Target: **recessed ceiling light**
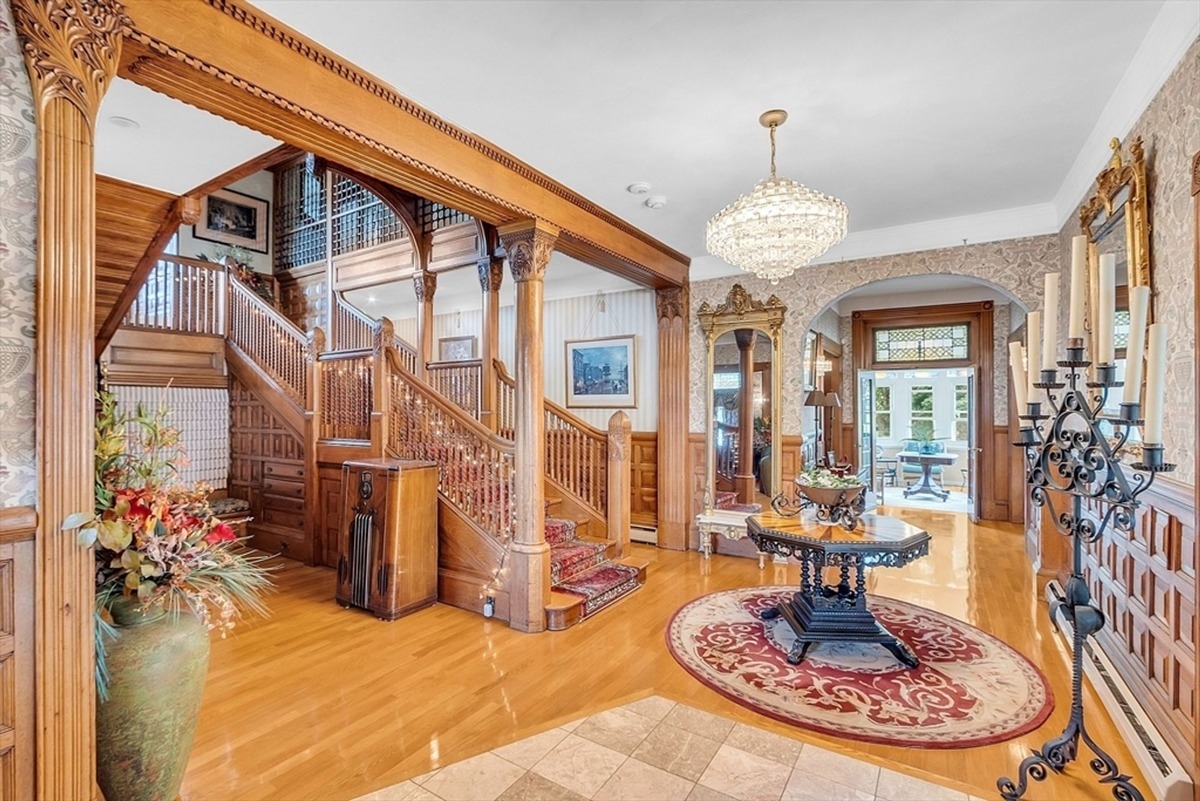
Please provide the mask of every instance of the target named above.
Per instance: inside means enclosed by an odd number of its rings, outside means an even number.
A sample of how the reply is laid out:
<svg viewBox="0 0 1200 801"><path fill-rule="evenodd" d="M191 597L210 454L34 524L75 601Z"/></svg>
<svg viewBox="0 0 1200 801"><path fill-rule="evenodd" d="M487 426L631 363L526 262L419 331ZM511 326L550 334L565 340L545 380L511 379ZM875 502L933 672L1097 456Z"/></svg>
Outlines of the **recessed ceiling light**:
<svg viewBox="0 0 1200 801"><path fill-rule="evenodd" d="M371 295L373 296L368 296L367 301L370 304L375 304L377 300L376 296Z"/></svg>
<svg viewBox="0 0 1200 801"><path fill-rule="evenodd" d="M139 123L134 119L122 116L111 116L107 119L111 124L117 127L129 129L137 129L141 127Z"/></svg>
<svg viewBox="0 0 1200 801"><path fill-rule="evenodd" d="M627 187L627 191L633 194L638 195L646 194L651 190L651 185L646 182L636 182L631 184Z"/></svg>
<svg viewBox="0 0 1200 801"><path fill-rule="evenodd" d="M659 209L665 207L667 200L665 196L655 195L648 198L644 201L644 205L652 209Z"/></svg>

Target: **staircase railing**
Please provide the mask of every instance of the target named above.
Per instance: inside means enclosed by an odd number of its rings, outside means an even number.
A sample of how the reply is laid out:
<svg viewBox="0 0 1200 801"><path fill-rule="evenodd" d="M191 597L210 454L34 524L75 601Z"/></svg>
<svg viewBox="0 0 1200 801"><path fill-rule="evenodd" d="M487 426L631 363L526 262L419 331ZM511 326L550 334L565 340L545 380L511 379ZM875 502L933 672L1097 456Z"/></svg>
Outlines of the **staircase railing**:
<svg viewBox="0 0 1200 801"><path fill-rule="evenodd" d="M459 408L408 371L393 347L385 350L386 377L390 407L386 442L388 450L402 458L434 461L439 465L440 491L445 500L498 541L506 543L511 535L513 507L514 446L464 414Z"/></svg>
<svg viewBox="0 0 1200 801"><path fill-rule="evenodd" d="M319 438L323 440L346 440L367 441L371 440L371 420L374 398L374 351L370 348L363 350L322 353L319 358L321 391Z"/></svg>
<svg viewBox="0 0 1200 801"><path fill-rule="evenodd" d="M582 500L601 517L607 517L608 432L597 429L551 401L544 400L544 420L546 449L545 460L546 475ZM497 402L499 412L497 431L501 436L511 437L515 418L515 381L507 372L503 364L497 360L495 368L499 383Z"/></svg>
<svg viewBox="0 0 1200 801"><path fill-rule="evenodd" d="M163 256L150 272L122 321L124 327L223 336L226 330L224 297L226 276L224 267L216 263L176 256Z"/></svg>
<svg viewBox="0 0 1200 801"><path fill-rule="evenodd" d="M234 275L227 272L228 299L227 314L228 324L227 339L274 379L285 393L303 409L313 409L314 392L310 365L316 354L308 336Z"/></svg>
<svg viewBox="0 0 1200 801"><path fill-rule="evenodd" d="M341 292L335 292L334 297L334 318L332 328L331 351L349 351L369 349L373 347L379 327L379 322L365 314L346 301Z"/></svg>
<svg viewBox="0 0 1200 801"><path fill-rule="evenodd" d="M447 399L478 421L480 415L481 401L482 362L478 360L460 360L462 361L430 362L426 368L427 382Z"/></svg>

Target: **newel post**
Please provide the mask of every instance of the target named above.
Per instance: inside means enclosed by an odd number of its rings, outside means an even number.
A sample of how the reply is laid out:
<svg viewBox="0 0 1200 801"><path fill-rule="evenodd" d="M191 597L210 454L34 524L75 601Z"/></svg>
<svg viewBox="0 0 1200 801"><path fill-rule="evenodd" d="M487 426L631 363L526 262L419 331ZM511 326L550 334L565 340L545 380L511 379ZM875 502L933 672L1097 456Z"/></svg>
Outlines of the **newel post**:
<svg viewBox="0 0 1200 801"><path fill-rule="evenodd" d="M77 546L74 533L59 531L67 516L94 508L95 216L94 128L100 104L118 68L123 32L130 23L121 4L110 0L14 0L10 5L29 75L37 123L37 167L36 398L38 441L38 529L35 542L34 575L36 763L36 796L40 799L86 799L95 797L95 712L93 619L95 566L92 549Z"/></svg>
<svg viewBox="0 0 1200 801"><path fill-rule="evenodd" d="M608 538L616 541L616 556L621 557L629 555L631 514L631 469L632 425L629 416L623 411L618 410L610 418L607 431L608 464L607 469L607 514Z"/></svg>
<svg viewBox="0 0 1200 801"><path fill-rule="evenodd" d="M305 535L308 541L313 544L309 563L315 565L321 562L321 550L324 537L321 529L325 517L320 490L318 459L318 444L323 430L322 391L322 363L319 358L326 349L326 336L323 329L316 327L309 332L306 353L307 382L304 441Z"/></svg>
<svg viewBox="0 0 1200 801"><path fill-rule="evenodd" d="M390 427L391 389L387 361L387 348L393 347L394 333L393 323L386 317L382 317L376 327L372 365L372 375L371 452L372 456L384 456Z"/></svg>

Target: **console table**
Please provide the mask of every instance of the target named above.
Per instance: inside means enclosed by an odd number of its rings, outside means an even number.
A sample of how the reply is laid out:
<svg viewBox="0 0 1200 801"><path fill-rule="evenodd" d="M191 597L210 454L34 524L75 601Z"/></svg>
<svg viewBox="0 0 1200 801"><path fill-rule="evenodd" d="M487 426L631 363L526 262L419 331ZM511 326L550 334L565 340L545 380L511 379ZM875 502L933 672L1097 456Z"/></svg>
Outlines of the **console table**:
<svg viewBox="0 0 1200 801"><path fill-rule="evenodd" d="M860 642L879 643L909 668L916 667L920 662L910 647L890 632L875 618L866 605L865 568L875 566L899 567L928 554L930 535L925 531L894 518L871 514L864 514L856 531L848 532L839 526L763 513L747 519L747 533L761 552L800 560L801 589L788 600L761 614L765 621L782 616L796 634L796 641L786 660L793 665L801 662L814 644L822 642ZM826 584L823 573L826 567L839 568L840 574L837 584Z"/></svg>
<svg viewBox="0 0 1200 801"><path fill-rule="evenodd" d="M951 466L957 461L957 454L941 453L927 454L902 451L896 454L901 463L914 464L919 464L922 472L920 481L902 491L905 498L920 494L927 494L944 501L948 498L949 493L932 482L932 469L934 465Z"/></svg>

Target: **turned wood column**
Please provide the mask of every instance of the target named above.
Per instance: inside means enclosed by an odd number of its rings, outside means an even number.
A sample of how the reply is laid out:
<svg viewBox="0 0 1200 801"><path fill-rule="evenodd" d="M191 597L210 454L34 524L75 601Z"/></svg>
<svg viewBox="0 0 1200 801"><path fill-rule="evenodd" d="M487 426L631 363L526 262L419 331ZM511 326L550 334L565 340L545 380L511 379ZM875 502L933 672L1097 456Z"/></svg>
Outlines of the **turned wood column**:
<svg viewBox="0 0 1200 801"><path fill-rule="evenodd" d="M516 287L515 410L514 525L509 558L509 586L510 626L522 631L536 632L545 630L545 608L550 599L550 570L549 547L545 540L544 476L545 470L544 411L543 312L544 275L558 236L559 230L541 221L523 221L498 228Z"/></svg>
<svg viewBox="0 0 1200 801"><path fill-rule="evenodd" d="M98 109L117 67L123 29L127 23L121 4L107 0L14 0L12 7L32 84L38 126L37 359L36 375L39 479L38 530L35 549L36 789L38 799L61 801L94 798L95 762L93 656L94 560L92 549L77 546L74 533L58 530L67 515L94 509L95 215L94 127Z"/></svg>
<svg viewBox="0 0 1200 801"><path fill-rule="evenodd" d="M738 462L734 479L736 492L741 503L753 503L755 495L755 488L753 470L753 399L754 347L757 333L752 329L737 329L734 333L739 352L740 387L739 392L738 431Z"/></svg>
<svg viewBox="0 0 1200 801"><path fill-rule="evenodd" d="M427 379L427 365L433 358L434 297L437 286L437 274L422 271L415 273L413 277L415 293L418 303L417 334L417 377Z"/></svg>
<svg viewBox="0 0 1200 801"><path fill-rule="evenodd" d="M660 547L678 550L687 549L691 512L690 487L693 479L689 462L688 441L690 388L689 383L689 357L688 290L686 286L656 290L659 364L658 387L658 466L657 507L658 517L657 540Z"/></svg>
<svg viewBox="0 0 1200 801"><path fill-rule="evenodd" d="M480 420L488 429L495 431L498 427L498 401L497 378L494 362L499 358L499 335L500 291L503 275L503 260L495 257L479 259L477 265L482 294L482 302Z"/></svg>

